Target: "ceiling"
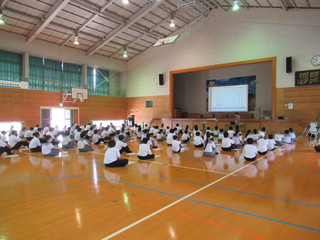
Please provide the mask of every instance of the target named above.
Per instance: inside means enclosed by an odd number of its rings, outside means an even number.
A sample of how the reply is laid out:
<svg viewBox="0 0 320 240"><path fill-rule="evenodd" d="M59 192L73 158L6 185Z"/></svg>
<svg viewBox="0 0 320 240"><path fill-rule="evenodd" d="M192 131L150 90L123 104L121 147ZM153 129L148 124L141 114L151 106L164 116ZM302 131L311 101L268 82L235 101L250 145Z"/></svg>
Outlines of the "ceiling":
<svg viewBox="0 0 320 240"><path fill-rule="evenodd" d="M120 0L0 0L0 7L7 25L0 25L0 30L11 32L24 36L29 43L37 39L63 46L75 48L84 51L88 55L97 54L125 61L133 58L155 44L159 40L179 33L193 24L208 19L216 11L231 11L233 0L130 0L129 4L125 4ZM251 8L280 9L287 11L294 9L320 9L320 0L239 0L240 10ZM122 53L125 48L128 52L128 58L123 58ZM175 27L171 28L169 24L173 17L175 22ZM74 44L75 35L79 38L79 45Z"/></svg>

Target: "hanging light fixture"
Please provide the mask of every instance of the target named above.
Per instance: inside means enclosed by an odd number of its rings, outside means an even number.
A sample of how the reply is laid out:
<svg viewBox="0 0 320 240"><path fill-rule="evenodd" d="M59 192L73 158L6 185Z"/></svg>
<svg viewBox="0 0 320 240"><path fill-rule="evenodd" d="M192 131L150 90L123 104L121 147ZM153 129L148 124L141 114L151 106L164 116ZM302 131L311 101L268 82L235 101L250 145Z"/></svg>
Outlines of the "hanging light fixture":
<svg viewBox="0 0 320 240"><path fill-rule="evenodd" d="M74 38L74 40L73 44L78 45L79 45L79 38L77 34L76 34Z"/></svg>
<svg viewBox="0 0 320 240"><path fill-rule="evenodd" d="M5 22L3 16L4 18L4 16L1 9L0 10L0 25L5 25Z"/></svg>
<svg viewBox="0 0 320 240"><path fill-rule="evenodd" d="M173 16L173 14L170 20L170 25L168 25L172 28L176 27L175 26L175 20Z"/></svg>
<svg viewBox="0 0 320 240"><path fill-rule="evenodd" d="M122 54L123 58L128 58L128 52L126 48L125 47Z"/></svg>
<svg viewBox="0 0 320 240"><path fill-rule="evenodd" d="M233 3L232 10L235 11L239 10L240 8L239 1L238 0L234 0Z"/></svg>
<svg viewBox="0 0 320 240"><path fill-rule="evenodd" d="M122 0L122 3L125 4L129 4L129 0Z"/></svg>

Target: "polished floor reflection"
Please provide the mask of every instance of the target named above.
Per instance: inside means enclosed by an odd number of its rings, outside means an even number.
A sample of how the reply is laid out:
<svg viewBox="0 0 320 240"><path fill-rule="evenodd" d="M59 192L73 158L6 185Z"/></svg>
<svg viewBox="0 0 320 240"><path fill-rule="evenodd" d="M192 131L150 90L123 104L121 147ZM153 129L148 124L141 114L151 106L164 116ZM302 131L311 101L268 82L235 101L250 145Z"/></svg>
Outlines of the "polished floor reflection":
<svg viewBox="0 0 320 240"><path fill-rule="evenodd" d="M0 240L23 239L87 239L162 239L211 239L220 240L280 239L287 240L299 239L310 240L320 239L320 153L315 152L309 139L299 138L296 144L286 145L259 158L256 162L243 161L241 149L228 152L219 151L217 157L202 157L202 151L193 147L191 143L184 146L188 151L181 153L173 153L165 143L157 143L158 149L153 150L156 158L150 161L137 159L138 142L132 139L129 144L134 153L129 155L123 155L131 162L126 167L117 169L107 168L103 165L103 158L106 147L102 144L90 153L79 153L75 150L68 150L68 156L48 158L36 153L31 153L27 150L14 151L19 156L11 157L0 157Z"/></svg>

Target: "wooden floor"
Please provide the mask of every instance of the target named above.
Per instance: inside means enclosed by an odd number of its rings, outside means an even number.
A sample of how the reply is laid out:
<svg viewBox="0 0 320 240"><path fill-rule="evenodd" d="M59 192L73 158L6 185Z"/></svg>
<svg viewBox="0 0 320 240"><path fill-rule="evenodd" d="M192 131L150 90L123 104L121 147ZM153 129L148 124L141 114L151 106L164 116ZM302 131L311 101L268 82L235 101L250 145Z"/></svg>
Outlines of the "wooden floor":
<svg viewBox="0 0 320 240"><path fill-rule="evenodd" d="M293 240L297 239L312 240L320 239L320 153L315 153L308 139L300 138L295 145L287 145L266 155L251 163L242 160L240 151L222 152L215 158L201 157L201 151L193 149L192 144L187 144L188 152L173 154L164 143L157 143L160 149L154 151L156 157L154 161L138 161L136 154L125 156L131 161L127 167L115 169L105 168L102 162L106 146L100 145L93 153L79 153L75 150L68 150L68 157L50 158L24 150L16 151L18 157L0 157L0 240L43 239L58 240L71 239L84 240L107 239L145 239L178 240L182 239L247 240L262 239L281 240ZM130 141L130 147L136 153L138 145L136 141Z"/></svg>

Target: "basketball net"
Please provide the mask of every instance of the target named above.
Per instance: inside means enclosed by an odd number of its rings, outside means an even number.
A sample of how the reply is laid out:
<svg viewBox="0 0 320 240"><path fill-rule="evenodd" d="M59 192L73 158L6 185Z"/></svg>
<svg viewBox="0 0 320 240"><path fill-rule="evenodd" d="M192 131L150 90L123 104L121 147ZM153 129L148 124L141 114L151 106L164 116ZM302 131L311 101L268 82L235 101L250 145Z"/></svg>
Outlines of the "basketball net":
<svg viewBox="0 0 320 240"><path fill-rule="evenodd" d="M83 96L80 96L78 97L80 101L81 102L85 101L84 100Z"/></svg>

